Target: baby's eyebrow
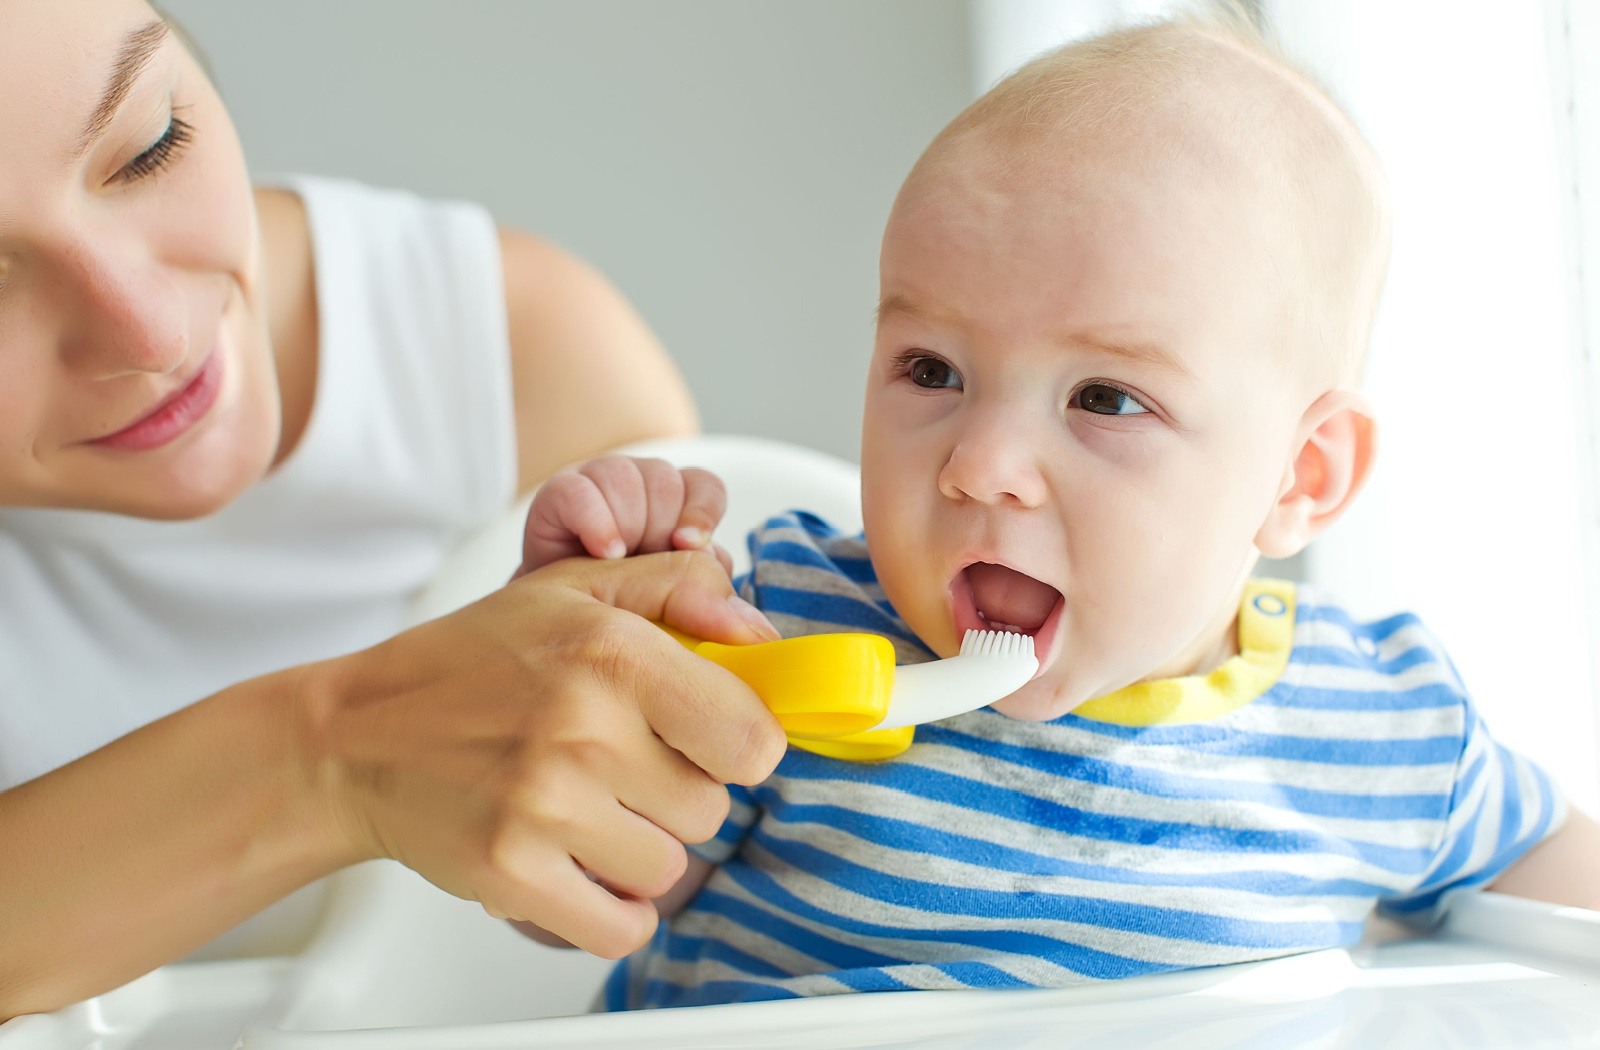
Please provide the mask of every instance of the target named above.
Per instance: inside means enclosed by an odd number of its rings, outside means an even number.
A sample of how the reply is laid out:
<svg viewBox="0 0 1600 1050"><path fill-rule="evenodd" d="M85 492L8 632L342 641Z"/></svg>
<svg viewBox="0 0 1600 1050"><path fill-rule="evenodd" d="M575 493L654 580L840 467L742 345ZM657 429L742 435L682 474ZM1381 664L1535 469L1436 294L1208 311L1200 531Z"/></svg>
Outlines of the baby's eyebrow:
<svg viewBox="0 0 1600 1050"><path fill-rule="evenodd" d="M166 23L158 19L138 27L128 34L118 52L116 60L104 91L81 135L76 153L79 157L86 153L106 130L143 70L168 37L169 31Z"/></svg>
<svg viewBox="0 0 1600 1050"><path fill-rule="evenodd" d="M1175 353L1156 343L1110 339L1102 335L1076 335L1065 340L1066 344L1081 346L1113 356L1133 361L1142 362L1186 378L1192 378L1192 373Z"/></svg>
<svg viewBox="0 0 1600 1050"><path fill-rule="evenodd" d="M928 317L928 312L916 304L907 296L901 293L895 292L886 295L880 299L876 313L876 319L881 323L886 316L893 314L902 314L914 317Z"/></svg>
<svg viewBox="0 0 1600 1050"><path fill-rule="evenodd" d="M1144 363L1186 379L1193 379L1193 374L1179 356L1161 344L1147 341L1118 339L1102 332L1070 333L1059 339L1060 345L1087 349L1131 361ZM877 319L880 323L888 316L897 314L942 323L961 324L965 318L945 310L931 309L921 306L902 293L893 292L884 296L878 304Z"/></svg>
<svg viewBox="0 0 1600 1050"><path fill-rule="evenodd" d="M881 325L891 317L898 316L939 327L955 330L970 328L975 322L974 318L958 309L949 306L936 300L930 302L915 300L910 296L901 292L891 292L884 295L879 301L875 317L876 322Z"/></svg>

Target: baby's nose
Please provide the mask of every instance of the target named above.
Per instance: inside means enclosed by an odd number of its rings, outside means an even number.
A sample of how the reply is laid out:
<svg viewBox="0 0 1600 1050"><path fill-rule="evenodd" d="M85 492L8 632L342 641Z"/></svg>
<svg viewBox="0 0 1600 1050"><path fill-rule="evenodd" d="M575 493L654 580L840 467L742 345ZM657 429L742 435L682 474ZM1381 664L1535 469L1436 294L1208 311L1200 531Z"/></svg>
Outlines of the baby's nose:
<svg viewBox="0 0 1600 1050"><path fill-rule="evenodd" d="M954 501L971 500L982 504L995 506L1012 505L1030 509L1043 505L1047 497L1047 485L1038 463L1034 446L1014 435L973 433L965 436L953 449L938 478L941 494Z"/></svg>

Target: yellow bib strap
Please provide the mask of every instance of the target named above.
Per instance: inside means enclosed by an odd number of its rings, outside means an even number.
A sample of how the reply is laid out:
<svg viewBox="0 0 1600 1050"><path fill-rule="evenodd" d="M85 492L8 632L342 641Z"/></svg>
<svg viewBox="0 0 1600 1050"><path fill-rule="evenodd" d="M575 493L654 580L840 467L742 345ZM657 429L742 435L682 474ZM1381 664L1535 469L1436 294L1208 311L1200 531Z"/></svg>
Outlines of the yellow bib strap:
<svg viewBox="0 0 1600 1050"><path fill-rule="evenodd" d="M1194 723L1215 719L1257 699L1280 678L1292 653L1295 613L1295 587L1293 582L1251 578L1246 585L1239 612L1237 637L1240 652L1209 674L1136 683L1078 706L1072 713L1092 720L1127 726L1141 726Z"/></svg>

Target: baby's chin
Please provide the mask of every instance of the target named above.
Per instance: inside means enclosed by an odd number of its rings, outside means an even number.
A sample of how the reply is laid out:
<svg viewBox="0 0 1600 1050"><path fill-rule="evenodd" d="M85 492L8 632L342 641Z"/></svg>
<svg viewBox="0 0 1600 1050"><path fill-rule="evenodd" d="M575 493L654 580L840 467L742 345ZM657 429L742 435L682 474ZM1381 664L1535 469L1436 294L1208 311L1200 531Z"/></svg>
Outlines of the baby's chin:
<svg viewBox="0 0 1600 1050"><path fill-rule="evenodd" d="M1090 698L1060 680L1058 676L1048 671L1044 675L1029 682L1021 688L992 705L993 709L1011 718L1023 721L1047 721L1061 717Z"/></svg>

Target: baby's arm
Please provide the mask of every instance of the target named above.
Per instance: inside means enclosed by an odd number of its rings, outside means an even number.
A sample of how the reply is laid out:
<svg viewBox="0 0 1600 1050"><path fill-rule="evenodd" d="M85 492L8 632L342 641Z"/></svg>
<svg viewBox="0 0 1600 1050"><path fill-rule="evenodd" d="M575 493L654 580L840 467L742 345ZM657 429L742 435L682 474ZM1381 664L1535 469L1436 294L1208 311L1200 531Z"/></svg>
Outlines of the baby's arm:
<svg viewBox="0 0 1600 1050"><path fill-rule="evenodd" d="M662 920L670 919L698 892L715 866L711 862L689 851L687 868L683 876L664 894L654 899L656 910ZM511 921L511 925L527 936L547 946L566 948L573 947L569 942L531 923L520 921Z"/></svg>
<svg viewBox="0 0 1600 1050"><path fill-rule="evenodd" d="M1531 850L1488 887L1496 891L1546 902L1600 910L1600 824L1573 808L1560 831Z"/></svg>
<svg viewBox="0 0 1600 1050"><path fill-rule="evenodd" d="M699 468L678 468L662 460L609 455L581 463L553 475L536 493L525 527L521 575L556 560L588 554L599 559L677 550L711 549L731 573L731 559L711 542L711 536L726 509L726 493L720 478Z"/></svg>

